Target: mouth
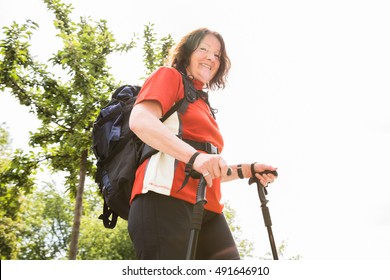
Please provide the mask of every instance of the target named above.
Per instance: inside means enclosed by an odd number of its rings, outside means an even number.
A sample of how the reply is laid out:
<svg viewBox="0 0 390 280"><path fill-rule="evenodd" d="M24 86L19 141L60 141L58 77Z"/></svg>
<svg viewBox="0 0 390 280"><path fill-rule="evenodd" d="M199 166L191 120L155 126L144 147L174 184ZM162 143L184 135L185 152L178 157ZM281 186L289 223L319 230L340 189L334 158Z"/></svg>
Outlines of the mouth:
<svg viewBox="0 0 390 280"><path fill-rule="evenodd" d="M201 63L202 66L210 70L211 70L211 66L207 64Z"/></svg>

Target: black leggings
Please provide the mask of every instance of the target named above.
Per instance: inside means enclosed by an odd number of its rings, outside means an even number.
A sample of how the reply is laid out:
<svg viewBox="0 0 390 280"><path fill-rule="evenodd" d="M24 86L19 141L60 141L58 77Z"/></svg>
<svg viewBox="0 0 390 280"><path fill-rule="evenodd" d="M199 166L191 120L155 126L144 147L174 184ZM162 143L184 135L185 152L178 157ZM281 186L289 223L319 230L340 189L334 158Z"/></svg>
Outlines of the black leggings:
<svg viewBox="0 0 390 280"><path fill-rule="evenodd" d="M152 259L159 260L185 259L190 235L190 224L192 213L193 205L184 201L152 192L148 192L135 198L130 209L128 221L128 230L137 254L137 259ZM240 259L239 254L230 230L223 214L218 214L205 210L201 230L199 234L198 245L196 259L204 260L206 259L225 260Z"/></svg>

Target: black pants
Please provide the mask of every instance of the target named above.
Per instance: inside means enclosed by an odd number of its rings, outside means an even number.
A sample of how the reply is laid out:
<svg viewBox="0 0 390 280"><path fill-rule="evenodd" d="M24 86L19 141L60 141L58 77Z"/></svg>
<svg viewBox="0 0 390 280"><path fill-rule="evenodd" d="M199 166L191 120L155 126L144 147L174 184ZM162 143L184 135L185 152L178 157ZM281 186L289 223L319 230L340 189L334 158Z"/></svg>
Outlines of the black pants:
<svg viewBox="0 0 390 280"><path fill-rule="evenodd" d="M137 259L158 259L162 260L177 259L185 259L190 235L190 224L193 205L184 201L152 192L135 197L130 209L128 221L128 230L137 254ZM223 214L218 214L205 210L201 230L199 234L198 245L196 259L206 260L207 259L240 259L239 254L230 230Z"/></svg>

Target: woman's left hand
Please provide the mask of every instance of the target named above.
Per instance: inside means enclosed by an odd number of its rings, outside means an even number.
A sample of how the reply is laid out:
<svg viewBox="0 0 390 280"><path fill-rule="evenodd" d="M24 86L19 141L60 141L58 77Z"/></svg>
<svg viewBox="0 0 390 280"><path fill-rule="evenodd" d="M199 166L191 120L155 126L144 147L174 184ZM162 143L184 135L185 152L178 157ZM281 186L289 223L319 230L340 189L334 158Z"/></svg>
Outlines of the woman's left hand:
<svg viewBox="0 0 390 280"><path fill-rule="evenodd" d="M274 182L274 180L278 177L271 173L269 173L259 174L265 171L275 171L278 169L272 166L258 163L255 163L254 166L255 175L260 181L260 182L263 186L267 186L270 183Z"/></svg>

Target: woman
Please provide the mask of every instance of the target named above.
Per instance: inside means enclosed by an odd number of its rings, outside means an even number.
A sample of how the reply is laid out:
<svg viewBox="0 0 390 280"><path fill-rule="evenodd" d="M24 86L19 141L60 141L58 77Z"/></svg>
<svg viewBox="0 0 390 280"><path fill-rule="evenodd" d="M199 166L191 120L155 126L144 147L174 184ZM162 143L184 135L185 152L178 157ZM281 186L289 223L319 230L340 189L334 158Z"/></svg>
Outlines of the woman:
<svg viewBox="0 0 390 280"><path fill-rule="evenodd" d="M203 222L198 241L197 259L239 259L239 254L222 211L220 183L240 178L252 177L251 164L228 165L220 154L223 148L223 140L214 117L214 113L208 102L207 93L201 93L199 98L188 106L184 113L176 112L163 123L159 120L173 105L184 97L184 88L181 72L189 78L196 90L224 88L230 65L222 36L218 33L205 28L201 28L191 32L182 38L171 54L169 65L159 68L145 81L132 112L130 119L130 127L140 139L159 152L143 163L138 169L131 199L131 208L129 214L129 232L139 259L185 259L189 236L189 228L199 179L192 178L186 179L186 163L205 178L208 187ZM273 171L277 169L267 165L255 163L252 167L261 183L265 186L276 178L270 174L261 176L257 173L266 170ZM196 143L207 143L215 149L205 151L191 145L192 141Z"/></svg>

